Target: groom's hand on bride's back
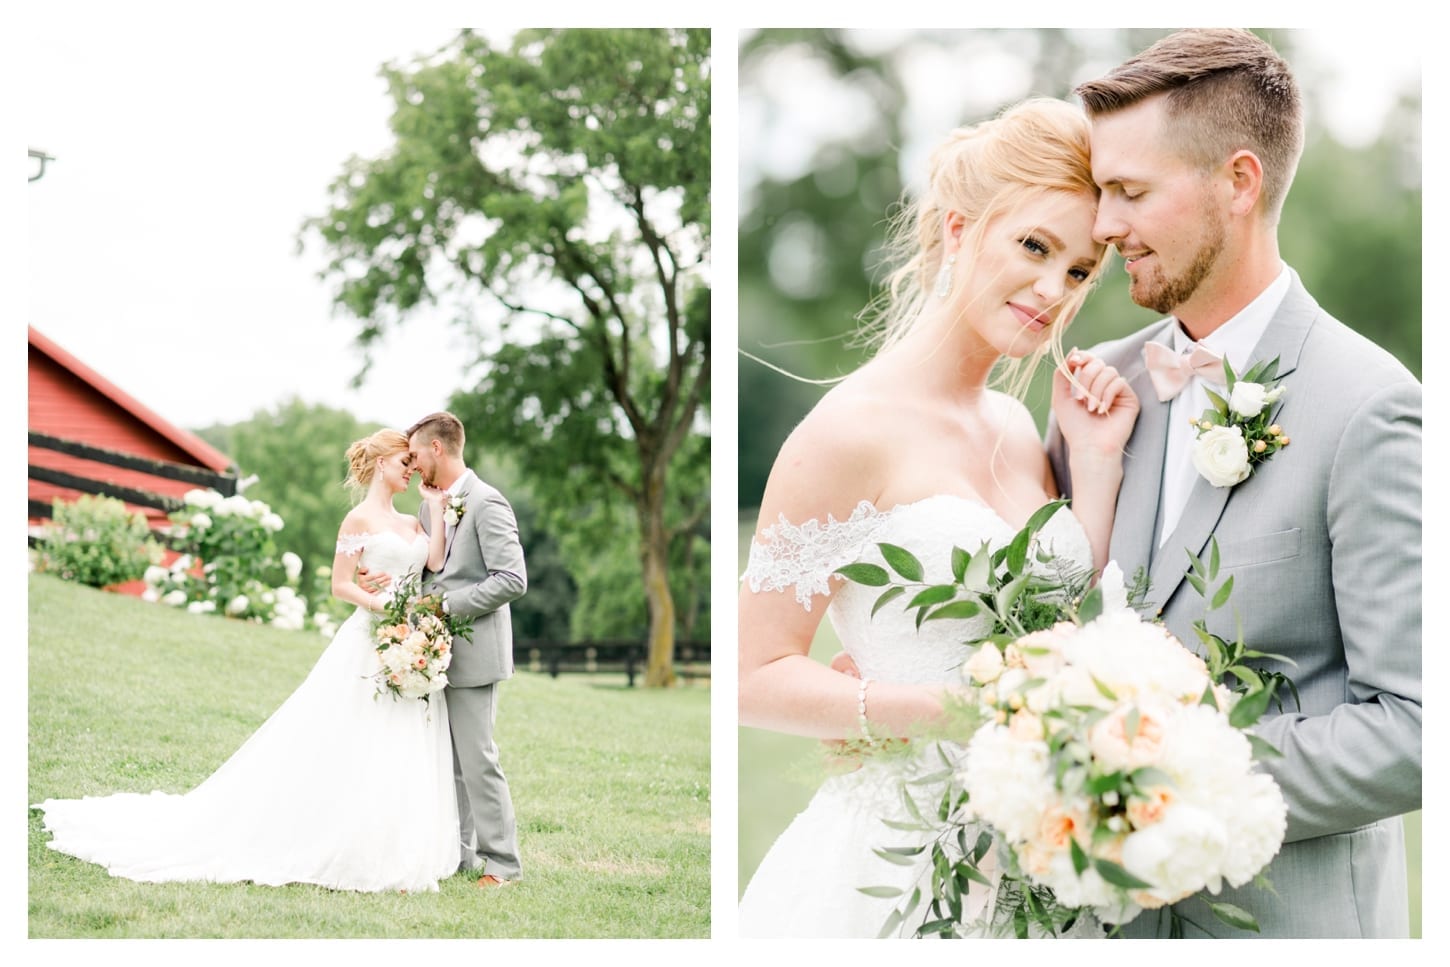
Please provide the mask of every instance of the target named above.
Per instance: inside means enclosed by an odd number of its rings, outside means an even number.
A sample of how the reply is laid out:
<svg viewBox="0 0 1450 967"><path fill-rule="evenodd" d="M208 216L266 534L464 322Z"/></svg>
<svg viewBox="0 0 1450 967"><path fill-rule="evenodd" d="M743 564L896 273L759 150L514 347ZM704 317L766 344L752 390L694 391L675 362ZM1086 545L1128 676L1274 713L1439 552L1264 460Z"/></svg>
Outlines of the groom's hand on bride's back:
<svg viewBox="0 0 1450 967"><path fill-rule="evenodd" d="M391 575L385 572L373 572L360 564L355 573L355 581L361 587L370 592L376 593L389 586L391 582Z"/></svg>

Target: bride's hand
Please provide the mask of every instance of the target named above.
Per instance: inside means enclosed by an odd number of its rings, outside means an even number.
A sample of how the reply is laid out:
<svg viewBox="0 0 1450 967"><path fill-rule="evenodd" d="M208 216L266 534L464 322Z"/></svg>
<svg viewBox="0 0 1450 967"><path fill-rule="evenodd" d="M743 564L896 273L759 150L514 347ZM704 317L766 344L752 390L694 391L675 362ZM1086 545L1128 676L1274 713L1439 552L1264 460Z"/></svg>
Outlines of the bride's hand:
<svg viewBox="0 0 1450 967"><path fill-rule="evenodd" d="M1139 402L1134 392L1116 369L1090 353L1075 348L1066 356L1066 368L1058 368L1053 375L1053 411L1064 438L1074 452L1094 451L1102 455L1120 458L1139 413Z"/></svg>
<svg viewBox="0 0 1450 967"><path fill-rule="evenodd" d="M435 521L442 511L448 496L448 491L420 482L420 493L424 501L433 511Z"/></svg>

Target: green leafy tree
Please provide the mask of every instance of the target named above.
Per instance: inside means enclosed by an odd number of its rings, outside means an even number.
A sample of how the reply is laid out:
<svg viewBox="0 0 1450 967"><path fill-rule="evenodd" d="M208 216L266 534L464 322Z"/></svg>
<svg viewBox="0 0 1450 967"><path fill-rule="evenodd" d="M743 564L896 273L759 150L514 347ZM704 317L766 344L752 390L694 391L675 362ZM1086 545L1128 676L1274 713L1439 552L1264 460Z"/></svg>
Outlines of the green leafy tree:
<svg viewBox="0 0 1450 967"><path fill-rule="evenodd" d="M677 614L669 576L672 546L697 532L708 511L708 486L684 492L670 481L683 460L708 461L710 80L708 30L522 30L503 48L468 30L430 61L383 70L395 99L393 148L376 159L353 159L333 185L330 211L306 224L326 245L337 303L361 320L358 341L366 349L388 328L444 292L481 293L502 310L498 326L470 321L481 348L478 384L457 394L450 404L479 437L509 451L555 525L585 498L623 500L635 516L649 629L648 685L670 685Z"/></svg>

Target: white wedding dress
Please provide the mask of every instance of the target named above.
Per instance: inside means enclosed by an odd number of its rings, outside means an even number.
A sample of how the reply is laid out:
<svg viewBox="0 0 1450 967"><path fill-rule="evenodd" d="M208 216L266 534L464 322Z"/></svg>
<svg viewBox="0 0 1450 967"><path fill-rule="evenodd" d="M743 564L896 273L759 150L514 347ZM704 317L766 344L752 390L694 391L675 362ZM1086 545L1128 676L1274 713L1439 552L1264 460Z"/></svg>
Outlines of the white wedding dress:
<svg viewBox="0 0 1450 967"><path fill-rule="evenodd" d="M442 691L426 701L379 695L370 677L377 669L369 612L359 609L344 622L303 683L218 770L187 794L129 793L41 802L50 848L102 865L113 875L143 882L180 881L302 883L355 891L433 891L460 863L457 805L447 711ZM387 532L353 541L345 550L362 552L362 564L400 577L426 562L428 541Z"/></svg>
<svg viewBox="0 0 1450 967"><path fill-rule="evenodd" d="M884 589L843 582L830 576L841 565L861 561L884 565L878 541L905 547L923 564L926 583L950 583L953 545L975 555L984 541L996 549L1009 543L1016 530L981 501L943 494L881 512L864 500L847 521L810 521L798 527L782 519L763 533L764 543L752 543L745 579L754 593L789 592L807 609L813 594L832 593L827 616L862 676L879 682L961 682L960 666L973 650L960 642L973 630L959 621L928 622L917 630L914 612L888 604L873 618L870 610ZM739 933L748 937L876 937L904 898L869 897L857 888L887 886L910 892L919 884L927 894L931 875L929 850L910 866L879 859L874 848L914 846L930 841L927 835L891 828L883 820L906 822L912 820L902 799L903 781L942 770L943 764L935 752L869 761L857 771L828 778L763 858L739 903ZM1038 542L1058 557L1091 567L1091 548L1077 519L1063 508L1039 531ZM993 921L995 892L974 883L965 900L965 921ZM943 786L931 784L909 786L924 816L934 817ZM890 935L909 936L929 916L925 902ZM994 854L987 855L980 868L990 874ZM934 746L953 756L958 747Z"/></svg>

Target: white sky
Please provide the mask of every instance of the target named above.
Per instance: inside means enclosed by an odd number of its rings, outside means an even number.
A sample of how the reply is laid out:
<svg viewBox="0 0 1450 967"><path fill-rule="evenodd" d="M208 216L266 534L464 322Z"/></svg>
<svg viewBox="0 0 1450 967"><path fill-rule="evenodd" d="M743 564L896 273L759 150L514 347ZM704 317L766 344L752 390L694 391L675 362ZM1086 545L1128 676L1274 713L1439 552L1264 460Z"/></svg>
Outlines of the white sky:
<svg viewBox="0 0 1450 967"><path fill-rule="evenodd" d="M292 395L349 410L360 418L401 426L445 404L471 354L438 311L413 320L376 352L372 372L360 391L347 386L362 360L353 343L357 323L331 309L330 287L316 277L325 260L315 242L300 256L295 243L303 219L324 212L327 186L351 154L374 156L388 146L390 102L378 70L383 63L433 51L457 33L452 28L375 20L299 23L281 31L276 24L169 18L154 28L130 15L115 18L93 13L32 31L25 48L25 138L56 159L28 189L28 322L167 419L188 427L241 420Z"/></svg>

